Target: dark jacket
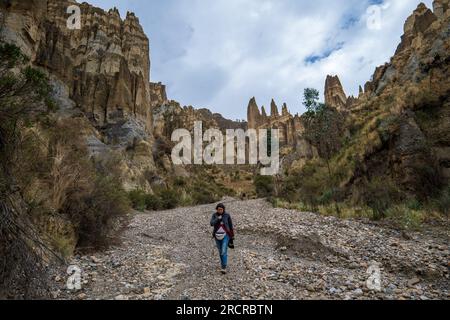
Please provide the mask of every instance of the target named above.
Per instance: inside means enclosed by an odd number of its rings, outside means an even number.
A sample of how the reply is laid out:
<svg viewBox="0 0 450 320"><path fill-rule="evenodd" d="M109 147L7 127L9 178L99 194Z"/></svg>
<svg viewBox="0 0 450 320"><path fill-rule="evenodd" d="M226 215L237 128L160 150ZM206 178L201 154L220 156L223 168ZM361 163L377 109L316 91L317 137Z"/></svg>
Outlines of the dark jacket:
<svg viewBox="0 0 450 320"><path fill-rule="evenodd" d="M234 237L234 229L232 221L230 214L224 212L222 220L219 219L219 215L216 213L213 214L210 223L210 225L214 227L213 233L213 237L215 237L215 235L219 228L220 228L221 222L224 222L225 228L227 232L231 239L235 238Z"/></svg>

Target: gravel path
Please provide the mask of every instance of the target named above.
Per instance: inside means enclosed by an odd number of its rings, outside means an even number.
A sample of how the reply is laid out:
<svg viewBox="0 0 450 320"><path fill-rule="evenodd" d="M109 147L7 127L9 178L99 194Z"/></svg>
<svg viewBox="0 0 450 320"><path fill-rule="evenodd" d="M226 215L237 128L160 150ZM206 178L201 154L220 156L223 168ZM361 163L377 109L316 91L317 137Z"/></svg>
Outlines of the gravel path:
<svg viewBox="0 0 450 320"><path fill-rule="evenodd" d="M427 233L412 233L407 236L401 232L366 222L325 217L314 214L273 208L263 200L239 201L229 198L225 202L236 226L236 250L230 250L228 275L219 275L219 256L211 235L209 221L215 206L209 205L158 212L139 213L134 216L129 226L122 235L121 245L94 256L76 256L71 263L82 268L82 291L70 292L64 288L67 275L57 276L61 289L53 293L56 299L173 299L177 300L216 299L432 299L450 299L449 284L449 245L448 230L441 229ZM366 283L372 273L379 268L381 276L381 291L370 290Z"/></svg>

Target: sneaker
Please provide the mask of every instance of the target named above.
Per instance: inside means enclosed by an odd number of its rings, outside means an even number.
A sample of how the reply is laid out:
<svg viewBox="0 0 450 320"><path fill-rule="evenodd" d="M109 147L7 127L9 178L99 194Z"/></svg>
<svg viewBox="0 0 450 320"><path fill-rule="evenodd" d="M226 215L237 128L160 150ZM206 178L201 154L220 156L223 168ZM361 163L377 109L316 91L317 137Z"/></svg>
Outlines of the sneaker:
<svg viewBox="0 0 450 320"><path fill-rule="evenodd" d="M227 270L225 269L221 269L221 273L225 275L226 273L227 275Z"/></svg>

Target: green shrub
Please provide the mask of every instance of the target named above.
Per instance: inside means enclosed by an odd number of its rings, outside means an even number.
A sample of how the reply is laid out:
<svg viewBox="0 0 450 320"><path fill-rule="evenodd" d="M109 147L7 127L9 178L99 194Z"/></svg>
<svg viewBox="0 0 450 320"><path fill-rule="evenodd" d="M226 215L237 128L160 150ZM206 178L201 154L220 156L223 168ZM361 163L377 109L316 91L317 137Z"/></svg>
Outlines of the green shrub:
<svg viewBox="0 0 450 320"><path fill-rule="evenodd" d="M286 180L282 182L280 195L279 196L288 201L292 203L298 201L300 198L298 190L299 190L299 180L297 176L298 175L290 175Z"/></svg>
<svg viewBox="0 0 450 320"><path fill-rule="evenodd" d="M282 199L275 197L270 197L266 200L272 205L273 208L284 208L285 206L285 201L282 200Z"/></svg>
<svg viewBox="0 0 450 320"><path fill-rule="evenodd" d="M255 177L254 181L254 185L256 190L257 196L263 198L272 196L274 192L274 184L273 177L271 176L265 176L259 175Z"/></svg>
<svg viewBox="0 0 450 320"><path fill-rule="evenodd" d="M193 191L192 196L194 203L194 204L199 205L204 204L208 204L216 202L219 200L217 196L215 196L212 192L208 190L203 191L195 190L197 191Z"/></svg>
<svg viewBox="0 0 450 320"><path fill-rule="evenodd" d="M172 209L178 207L178 206L180 202L180 198L178 192L174 190L168 189L164 189L157 192L157 196L159 197L162 209L166 209L167 210Z"/></svg>
<svg viewBox="0 0 450 320"><path fill-rule="evenodd" d="M147 210L151 210L155 211L159 210L163 208L163 204L161 199L156 195L148 194L146 194L144 198L145 200L145 207Z"/></svg>
<svg viewBox="0 0 450 320"><path fill-rule="evenodd" d="M176 208L180 203L180 199L179 194L177 190L167 189L162 189L155 192L155 194L149 194L142 190L132 190L128 195L134 209L139 211L150 210L158 211L156 210L166 210Z"/></svg>
<svg viewBox="0 0 450 320"><path fill-rule="evenodd" d="M418 211L409 209L407 205L397 205L390 208L386 211L386 217L390 219L399 224L401 228L409 230L419 230L421 227L424 219L424 215L422 211Z"/></svg>
<svg viewBox="0 0 450 320"><path fill-rule="evenodd" d="M423 209L423 207L422 203L418 200L414 198L409 200L408 199L407 205L406 203L408 209L418 211Z"/></svg>
<svg viewBox="0 0 450 320"><path fill-rule="evenodd" d="M147 195L143 190L137 189L129 192L128 195L131 202L133 208L136 210L140 211L144 211L147 207L146 199Z"/></svg>
<svg viewBox="0 0 450 320"><path fill-rule="evenodd" d="M360 200L362 205L365 205L372 209L373 214L372 219L377 221L386 217L387 211L391 206L398 202L401 197L401 195L399 191L391 180L385 177L374 177L370 182L366 183L361 187Z"/></svg>
<svg viewBox="0 0 450 320"><path fill-rule="evenodd" d="M450 208L450 187L447 187L438 198L433 201L434 205L440 213L442 213L445 217L449 218Z"/></svg>
<svg viewBox="0 0 450 320"><path fill-rule="evenodd" d="M186 207L194 205L194 200L191 195L185 192L183 192L179 205L183 207Z"/></svg>
<svg viewBox="0 0 450 320"><path fill-rule="evenodd" d="M71 239L63 235L64 236L58 235L52 235L51 243L60 255L66 259L71 257L72 256L75 249L74 245L71 241Z"/></svg>
<svg viewBox="0 0 450 320"><path fill-rule="evenodd" d="M197 205L205 204L209 204L217 202L226 194L230 194L231 191L226 188L223 184L217 183L213 180L214 181L205 181L205 179L200 178L194 182L187 191L192 199L192 204Z"/></svg>
<svg viewBox="0 0 450 320"><path fill-rule="evenodd" d="M268 202L275 208L281 208L291 210L295 210L301 212L308 211L308 207L306 205L301 202L291 202L275 197L270 197L269 199L268 197Z"/></svg>
<svg viewBox="0 0 450 320"><path fill-rule="evenodd" d="M178 187L182 187L186 186L187 182L186 181L183 177L176 177L174 181L174 186Z"/></svg>
<svg viewBox="0 0 450 320"><path fill-rule="evenodd" d="M322 193L323 194L319 197L318 201L323 205L328 204L334 200L335 195L335 191L333 189L329 189Z"/></svg>
<svg viewBox="0 0 450 320"><path fill-rule="evenodd" d="M315 211L320 203L320 198L323 194L323 190L329 188L327 173L326 169L321 163L315 162L314 163L310 163L305 166L297 178L299 196L301 201L309 205L311 210Z"/></svg>
<svg viewBox="0 0 450 320"><path fill-rule="evenodd" d="M78 234L78 248L101 248L107 246L111 235L115 228L114 224L119 216L125 217L130 209L130 201L126 193L123 189L119 181L111 177L97 177L91 188L85 190L81 195L73 194L66 202L65 212L69 212Z"/></svg>
<svg viewBox="0 0 450 320"><path fill-rule="evenodd" d="M192 192L191 192L194 203L198 205L203 204L208 204L216 202L220 200L222 195L222 190L218 187L211 186L210 184L205 183L201 182L197 182L194 186Z"/></svg>

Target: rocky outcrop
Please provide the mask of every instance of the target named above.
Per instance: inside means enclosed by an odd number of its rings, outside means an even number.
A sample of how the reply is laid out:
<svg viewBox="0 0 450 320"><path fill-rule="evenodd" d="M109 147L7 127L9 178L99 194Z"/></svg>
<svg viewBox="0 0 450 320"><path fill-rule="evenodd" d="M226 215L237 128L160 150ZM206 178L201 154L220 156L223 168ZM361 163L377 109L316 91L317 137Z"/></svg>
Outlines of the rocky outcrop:
<svg viewBox="0 0 450 320"><path fill-rule="evenodd" d="M279 113L278 107L273 99L272 98L271 105L271 115L272 119L277 118L280 116Z"/></svg>
<svg viewBox="0 0 450 320"><path fill-rule="evenodd" d="M450 6L450 1L448 0L435 0L433 3L433 9L434 13L439 19L443 18L445 13L449 10Z"/></svg>
<svg viewBox="0 0 450 320"><path fill-rule="evenodd" d="M72 97L85 111L92 115L94 121L102 125L119 122L130 117L138 117L145 122L147 129L151 130L151 117L149 87L149 72L150 68L149 53L149 42L142 29L137 18L132 13L128 13L126 19L121 21L117 10L111 10L105 15L98 14L95 8L85 5L81 8L86 24L75 36L80 41L76 44L70 44L70 48L82 51L81 60L78 53L75 64L67 69L72 71L61 75L69 81L73 81ZM52 32L41 49L38 63L52 69L59 70L60 62L68 58L47 52L46 47L66 42L63 35L57 30L55 35ZM61 48L55 52L64 52L69 48ZM55 9L60 9L61 4ZM73 34L68 36L74 38Z"/></svg>
<svg viewBox="0 0 450 320"><path fill-rule="evenodd" d="M345 93L342 85L338 76L330 76L330 75L326 78L324 94L325 92L325 104L336 109L340 111L346 110L347 104L347 97Z"/></svg>
<svg viewBox="0 0 450 320"><path fill-rule="evenodd" d="M417 37L421 33L425 32L431 25L434 22L438 19L436 15L422 3L421 3L410 17L406 21L404 27L404 35L402 36L402 40L397 50L396 54L400 53L404 50L411 46L413 39ZM434 5L439 7L438 2ZM443 11L443 6L441 6L441 7Z"/></svg>
<svg viewBox="0 0 450 320"><path fill-rule="evenodd" d="M212 112L208 109L202 108L204 109L199 109L198 112L201 113L203 119L208 119L207 122L213 122L213 127L217 128L224 132L225 130L230 129L234 130L241 129L245 131L247 128L247 122L242 120L232 120L224 118L221 114Z"/></svg>
<svg viewBox="0 0 450 320"><path fill-rule="evenodd" d="M149 40L145 35L138 19L133 13L127 13L126 19L122 20L117 9L113 9L107 12L85 3L79 4L82 24L80 30L71 30L66 26L69 15L65 15L66 10L74 1L46 0L23 1L11 0L3 3L2 10L4 17L3 36L6 41L16 43L31 59L34 64L43 67L57 77L69 87L70 98L85 112L95 125L102 126L122 122L131 117L136 117L143 121L149 130L151 123L149 79L150 64L149 57Z"/></svg>
<svg viewBox="0 0 450 320"><path fill-rule="evenodd" d="M166 90L166 86L161 83L162 82L156 83L151 82L150 85L150 94L152 110L154 108L162 105L168 101Z"/></svg>
<svg viewBox="0 0 450 320"><path fill-rule="evenodd" d="M37 52L37 48L44 35L44 33L41 26L44 18L47 13L47 0L38 0L22 1L18 0L14 1L11 0L7 1L0 1L1 25L1 36L4 41L15 43L22 49L22 52L33 60L35 60Z"/></svg>
<svg viewBox="0 0 450 320"><path fill-rule="evenodd" d="M44 1L25 1L10 0L4 9L5 20L4 27L7 40L11 40L16 43L30 56L33 63L48 70L69 86L70 98L76 102L96 126L103 126L122 122L130 117L140 118L150 130L151 124L149 77L150 65L149 54L149 41L140 25L137 17L132 13L127 13L126 19L122 20L117 9L113 9L107 12L85 3L79 5L81 12L81 30L71 30L66 26L69 15L64 14L73 1L50 0Z"/></svg>
<svg viewBox="0 0 450 320"><path fill-rule="evenodd" d="M150 70L149 41L142 28L137 17L129 11L123 20L116 8L106 11L85 3L79 4L74 1L64 0L37 0L29 1L10 0L1 2L2 24L2 40L18 45L25 54L30 57L30 62L48 72L51 76L53 84L63 83L64 94L59 94L57 101L60 108L59 115L65 117L69 116L84 117L90 121L93 129L86 136L87 143L93 156L101 158L110 152L122 152L124 184L129 188L142 187L146 189L151 187L145 182L139 182L145 171L155 169L152 151L153 144L151 103L149 78ZM68 6L77 4L81 12L81 28L72 30L66 26L70 14L66 13ZM138 155L133 154L132 150L139 150ZM149 146L141 149L142 144Z"/></svg>
<svg viewBox="0 0 450 320"><path fill-rule="evenodd" d="M84 3L80 5L82 25L80 30L71 30L66 27L68 15L64 15L67 8L74 1L58 1L54 0L40 1L10 1L3 7L4 19L4 40L16 43L30 57L33 63L44 68L54 75L68 87L69 96L91 121L94 126L107 131L107 136L115 136L126 130L126 135L132 134L130 122L139 123L148 134L152 130L149 76L150 67L149 54L149 43L134 13L127 13L126 19L122 20L117 9L113 9L107 12ZM139 138L148 138L149 135L140 134Z"/></svg>
<svg viewBox="0 0 450 320"><path fill-rule="evenodd" d="M271 115L268 116L263 106L261 112L254 97L249 101L248 112L248 129L279 129L280 145L283 146L288 146L295 147L301 138L300 133L304 130L299 115L294 116L290 113L286 104L283 103L281 115L278 108L273 98L271 102Z"/></svg>
<svg viewBox="0 0 450 320"><path fill-rule="evenodd" d="M251 129L257 128L261 125L262 119L262 117L267 118L267 115L265 110L263 107L263 117L261 114L258 106L256 102L256 98L254 97L250 99L247 110L247 115L248 127Z"/></svg>

